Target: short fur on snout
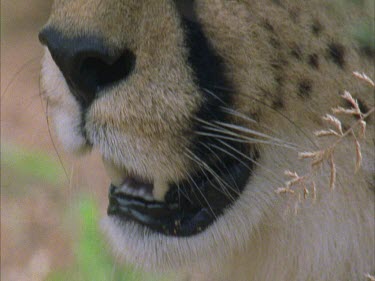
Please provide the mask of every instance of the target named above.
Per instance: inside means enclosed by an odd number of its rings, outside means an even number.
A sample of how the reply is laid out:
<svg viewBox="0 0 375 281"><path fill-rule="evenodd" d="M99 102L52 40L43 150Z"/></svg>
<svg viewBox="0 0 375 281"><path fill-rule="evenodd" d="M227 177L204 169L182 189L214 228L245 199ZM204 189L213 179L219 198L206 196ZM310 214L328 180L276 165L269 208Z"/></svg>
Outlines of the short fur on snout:
<svg viewBox="0 0 375 281"><path fill-rule="evenodd" d="M355 150L350 136L341 142L335 153L335 164L337 168L336 190L329 190L329 171L322 169L314 179L318 189L316 201L304 200L296 214L292 211L295 200L275 192L285 181L285 170L308 172L310 166L298 158L298 152L315 150L327 143L318 141L313 133L327 126L321 117L337 106L347 106L340 96L346 89L359 100L363 110L367 111L374 107L373 91L353 76L352 71L366 72L369 77L375 77L372 59L362 53L349 34L348 27L354 17L373 18L372 14L355 6L343 16L328 1L259 1L195 0L194 5L194 21L198 23L212 48L223 63L223 74L233 88L220 90L230 97L229 102L219 103L227 115L226 124L217 127L216 138L223 132L223 126L230 131L229 137L240 140L259 155L254 161L254 168L247 184L237 200L202 233L184 238L166 236L134 223L108 217L104 219L103 225L117 256L146 270L189 273L191 280L234 280L239 281L262 280L315 280L364 280L365 273L375 273L374 174L373 114L367 120L367 138L361 141L363 161L362 169L354 174ZM195 139L197 115L212 94L200 88L189 60L188 38L183 17L187 14L178 7L186 7L186 1L172 0L120 0L112 1L90 0L61 0L55 2L47 27L55 29L68 38L91 35L102 39L109 48L131 50L136 56L135 67L127 78L103 90L87 109L82 110L47 48L42 67L42 83L59 138L68 150L79 154L95 148L113 165L150 181L180 181L199 169L187 153ZM357 118L350 116L344 118L344 127L349 128ZM236 157L236 152L227 147L227 154Z"/></svg>

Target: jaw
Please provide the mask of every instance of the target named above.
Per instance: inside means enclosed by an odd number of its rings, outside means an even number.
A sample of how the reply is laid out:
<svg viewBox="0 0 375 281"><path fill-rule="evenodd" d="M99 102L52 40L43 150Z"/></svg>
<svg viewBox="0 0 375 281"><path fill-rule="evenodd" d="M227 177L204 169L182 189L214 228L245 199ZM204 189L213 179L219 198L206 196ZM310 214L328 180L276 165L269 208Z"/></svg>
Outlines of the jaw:
<svg viewBox="0 0 375 281"><path fill-rule="evenodd" d="M251 161L224 158L217 163L209 165L207 161L200 160L199 164L205 165L200 171L188 174L186 180L171 182L162 182L158 181L146 182L129 174L123 175L123 181L117 180L121 177L115 177L116 184L112 184L110 188L108 214L121 220L135 222L148 228L152 231L168 236L183 237L189 237L203 232L212 224L229 208L233 205L241 194L253 171Z"/></svg>
<svg viewBox="0 0 375 281"><path fill-rule="evenodd" d="M243 247L245 242L243 235L250 235L248 226L242 224L248 219L251 224L254 218L249 218L248 207L250 203L244 200L245 185L251 178L251 166L247 159L243 158L237 163L228 160L228 156L218 151L213 152L197 145L202 143L219 147L219 143L206 136L201 136L193 142L191 136L181 136L181 132L196 130L203 130L203 126L193 125L187 130L173 127L161 137L152 134L142 138L137 137L137 133L125 135L122 127L109 127L111 119L118 120L118 115L125 114L124 109L118 109L107 105L114 104L110 95L93 104L92 108L82 116L79 106L65 85L66 91L56 92L57 85L65 83L61 76L55 83L53 78L61 75L47 53L44 67L45 71L43 75L46 89L58 131L60 130L65 137L60 138L70 151L86 151L93 147L99 150L108 165L107 169L114 186L121 188L128 179L140 178L139 182L153 185L153 192L129 194L129 190L120 192L116 195L111 194L114 208L109 210L110 216L103 221L104 228L114 248L118 251L117 255L134 264L156 270L183 267L196 262L196 258L208 258L214 256L219 256L223 246L229 251ZM193 160L188 158L183 151L187 146L212 172L202 172L202 167ZM161 217L154 214L146 204L139 205L140 200L156 201L158 211L164 213ZM136 197L136 206L139 215L123 210L123 206L129 203L130 197ZM165 214L166 206L180 202L182 192L189 195L177 209ZM215 112L206 107L205 110L200 112L199 118L206 120L205 112ZM225 112L213 116L220 121L226 121ZM225 183L215 181L215 175L223 176ZM249 156L249 151L245 150L233 144L237 148ZM138 128L145 128L147 124L133 125ZM211 100L215 108L219 108L217 101ZM68 127L60 123L65 117ZM112 108L113 112L105 112L104 108ZM227 186L239 188L233 192ZM134 120L131 115L123 120ZM178 186L183 186L179 197ZM86 134L82 134L82 121ZM176 221L184 221L181 225L176 225ZM71 128L69 133L64 132L65 128ZM231 238L226 237L228 232L232 232ZM240 211L238 206L248 206ZM168 128L174 124L168 121ZM221 166L221 162L229 165ZM163 221L155 225L155 221ZM243 163L248 167L244 170ZM130 124L125 124L127 130ZM58 115L63 114L62 120ZM186 253L182 257L180 253Z"/></svg>
<svg viewBox="0 0 375 281"><path fill-rule="evenodd" d="M168 236L154 231L147 227L129 220L123 220L115 216L110 216L103 219L102 226L103 231L111 243L113 251L116 257L125 262L136 265L146 270L161 272L166 271L182 271L193 266L198 269L202 266L211 268L215 268L220 264L220 260L225 260L236 254L239 249L243 250L247 248L253 234L254 229L261 219L262 215L259 211L260 209L259 203L254 194L250 196L251 190L250 185L248 185L241 196L220 216L207 228L202 232L193 236L185 237L178 237ZM226 253L225 258L222 252Z"/></svg>
<svg viewBox="0 0 375 281"><path fill-rule="evenodd" d="M183 19L184 32L176 32L176 42L167 43L172 46L186 46L183 50L177 47L165 57L162 65L145 65L123 83L103 93L85 112L81 112L77 103L69 92L57 93L56 104L57 111L74 117L75 126L70 119L71 130L61 139L77 151L88 146L96 148L111 165L110 171L113 187L110 194L109 216L104 223L111 241L122 257L137 265L157 269L180 266L195 262L196 257L205 258L221 255L222 251L229 252L244 246L244 236L250 236L249 227L244 222L252 223L256 218L249 218L251 202L245 200L246 185L251 179L252 168L247 158L237 155L240 161L232 161L223 151L222 142L210 137L215 131L207 130L207 123L227 122L227 114L220 111L222 104L231 105L235 90L226 78L224 62L212 47L200 24ZM50 66L51 73L43 76L49 84L49 99L53 96L63 79L54 66ZM232 143L226 143L249 157L250 152ZM59 81L53 82L53 75L60 75ZM198 131L205 134L198 137L192 135ZM172 74L168 65L176 65ZM62 104L67 100L71 100L71 106ZM199 124L195 119L203 120L206 124ZM74 115L70 114L70 108L74 108ZM64 124L60 125L58 130L63 130ZM181 27L177 21L174 26ZM169 74L159 77L160 73ZM190 46L191 42L200 42ZM50 57L48 64L53 64ZM59 119L57 112L54 119ZM229 240L226 233L231 233Z"/></svg>

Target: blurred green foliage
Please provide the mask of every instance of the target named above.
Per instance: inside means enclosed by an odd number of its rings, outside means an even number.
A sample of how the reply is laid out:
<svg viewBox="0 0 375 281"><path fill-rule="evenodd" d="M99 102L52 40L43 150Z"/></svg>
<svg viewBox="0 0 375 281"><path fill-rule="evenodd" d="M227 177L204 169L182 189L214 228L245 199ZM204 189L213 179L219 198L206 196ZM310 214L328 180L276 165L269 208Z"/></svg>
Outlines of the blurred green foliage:
<svg viewBox="0 0 375 281"><path fill-rule="evenodd" d="M347 0L344 1L347 12L350 12L351 4L353 4L361 7L363 11L367 16L360 19L359 18L357 22L353 23L353 26L351 30L351 34L358 43L362 51L371 56L375 55L375 0Z"/></svg>
<svg viewBox="0 0 375 281"><path fill-rule="evenodd" d="M156 277L151 277L139 272L128 266L123 266L117 265L111 255L106 251L108 244L106 244L100 231L98 219L100 216L94 200L83 197L78 201L77 210L75 213L78 217L77 226L79 226L79 234L74 244L74 248L75 262L71 267L62 271L53 272L46 281L64 281L68 280L73 281L84 281L88 280L93 281L104 281L108 280L115 281L161 281L161 279Z"/></svg>
<svg viewBox="0 0 375 281"><path fill-rule="evenodd" d="M353 36L359 44L361 49L370 55L375 55L375 22L369 23L362 22L354 26L352 32Z"/></svg>
<svg viewBox="0 0 375 281"><path fill-rule="evenodd" d="M5 143L1 143L1 162L2 170L5 166L8 169L12 170L12 172L22 177L28 177L45 182L46 183L55 185L61 183L63 179L63 170L59 162L53 160L50 155L42 151L31 151L25 148Z"/></svg>
<svg viewBox="0 0 375 281"><path fill-rule="evenodd" d="M73 249L74 259L71 265L67 268L53 271L45 281L105 281L109 280L114 281L159 281L166 280L156 276L151 276L140 272L129 266L118 265L113 257L107 250L109 248L99 228L99 218L102 216L94 199L89 199L88 194L80 196L76 193L76 199L68 205L69 212L64 214L71 222L73 214L73 222L68 227L74 227L74 229L67 229L67 233L71 232L78 233L74 238ZM7 187L2 178L2 190L5 191L14 193L18 196L26 196L33 191L23 187L24 183L34 182L39 186L60 186L65 180L64 173L60 163L50 155L44 152L31 150L18 146L2 143L1 148L1 161L2 175L10 178L11 186ZM60 210L63 217L64 211Z"/></svg>

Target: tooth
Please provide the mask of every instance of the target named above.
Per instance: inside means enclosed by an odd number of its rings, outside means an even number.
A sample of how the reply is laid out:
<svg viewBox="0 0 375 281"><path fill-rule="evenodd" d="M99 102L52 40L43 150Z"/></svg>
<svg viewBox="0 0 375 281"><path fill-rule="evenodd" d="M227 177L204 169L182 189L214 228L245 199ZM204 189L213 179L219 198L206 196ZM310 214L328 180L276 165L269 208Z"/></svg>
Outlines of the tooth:
<svg viewBox="0 0 375 281"><path fill-rule="evenodd" d="M106 170L107 174L111 180L111 182L114 186L119 187L122 185L125 180L127 175L127 171L125 169L121 169L116 166L113 162L113 161L103 158L103 163Z"/></svg>
<svg viewBox="0 0 375 281"><path fill-rule="evenodd" d="M164 201L166 193L168 192L169 186L167 182L159 179L156 179L154 182L153 194L154 198L158 201Z"/></svg>
<svg viewBox="0 0 375 281"><path fill-rule="evenodd" d="M121 191L126 194L131 195L133 196L134 194L134 190L126 185L124 185L121 187Z"/></svg>
<svg viewBox="0 0 375 281"><path fill-rule="evenodd" d="M126 184L124 184L120 186L120 191L124 193L129 193L130 191Z"/></svg>
<svg viewBox="0 0 375 281"><path fill-rule="evenodd" d="M137 193L138 193L138 196L143 198L143 196L144 198L146 194L144 190L140 189Z"/></svg>
<svg viewBox="0 0 375 281"><path fill-rule="evenodd" d="M148 201L152 202L154 199L150 194L145 194L144 198L147 202Z"/></svg>

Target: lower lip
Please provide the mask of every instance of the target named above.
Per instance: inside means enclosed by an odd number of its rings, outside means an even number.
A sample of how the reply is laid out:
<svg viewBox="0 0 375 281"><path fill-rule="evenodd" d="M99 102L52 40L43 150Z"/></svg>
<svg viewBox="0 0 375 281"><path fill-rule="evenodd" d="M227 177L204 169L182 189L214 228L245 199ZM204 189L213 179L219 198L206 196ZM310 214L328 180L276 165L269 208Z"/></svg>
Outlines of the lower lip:
<svg viewBox="0 0 375 281"><path fill-rule="evenodd" d="M236 163L229 168L230 173L222 177L228 184L233 177L238 190L227 190L223 192L210 181L206 181L200 186L194 188L186 183L180 183L178 189L176 185L172 185L170 191L167 193L165 202L151 202L147 201L127 195L118 191L117 187L111 185L109 193L109 204L107 212L109 216L115 216L127 221L133 221L154 231L169 236L187 237L199 234L209 227L224 211L227 208L233 204L246 184L251 174L251 165L247 166L240 163ZM185 193L185 197L180 195Z"/></svg>
<svg viewBox="0 0 375 281"><path fill-rule="evenodd" d="M116 187L111 186L109 197L110 203L107 211L110 216L114 215L123 219L134 221L149 228L154 231L167 235L176 236L189 236L197 234L205 229L213 218L211 213L206 208L202 208L197 210L182 210L177 203L148 202L122 194L115 195L114 191Z"/></svg>

